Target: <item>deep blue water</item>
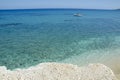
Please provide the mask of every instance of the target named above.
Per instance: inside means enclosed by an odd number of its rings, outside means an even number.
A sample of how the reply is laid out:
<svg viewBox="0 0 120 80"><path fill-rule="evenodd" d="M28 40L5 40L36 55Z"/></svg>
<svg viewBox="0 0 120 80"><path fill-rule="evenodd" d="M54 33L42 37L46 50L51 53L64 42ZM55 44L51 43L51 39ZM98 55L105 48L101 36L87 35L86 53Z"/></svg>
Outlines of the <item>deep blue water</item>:
<svg viewBox="0 0 120 80"><path fill-rule="evenodd" d="M90 62L87 60L95 59L91 62L97 61L96 62L102 61L104 57L105 58L109 59L110 56L120 56L120 52L118 51L120 48L120 11L118 10L88 10L68 9L38 9L34 10L1 10L0 13L0 66L8 66L6 67L10 69L19 68L23 68L38 64L38 63L47 62L64 62L71 63L78 62L78 59L77 59L72 56L79 56L79 61L85 63ZM72 15L75 13L79 13L83 15L82 17L76 17Z"/></svg>

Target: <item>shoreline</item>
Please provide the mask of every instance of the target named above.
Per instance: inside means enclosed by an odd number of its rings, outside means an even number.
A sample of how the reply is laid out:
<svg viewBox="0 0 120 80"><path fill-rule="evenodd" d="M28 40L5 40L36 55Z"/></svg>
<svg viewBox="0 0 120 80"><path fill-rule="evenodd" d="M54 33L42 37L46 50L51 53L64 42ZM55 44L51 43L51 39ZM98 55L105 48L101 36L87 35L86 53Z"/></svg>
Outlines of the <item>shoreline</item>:
<svg viewBox="0 0 120 80"><path fill-rule="evenodd" d="M62 79L69 80L89 80L91 79L102 80L100 79L105 80L117 80L117 79L114 74L112 70L108 67L102 64L97 63L95 64L88 64L90 65L80 67L76 65L71 64L59 63L52 62L48 62L46 63L41 63L35 66L30 67L26 69L20 69L18 68L13 70L9 70L4 66L0 67L0 80L9 80L7 79L14 80L25 80L23 79L31 80L35 80L33 79L40 80L38 79L45 80L57 80L55 79L60 80L64 80Z"/></svg>
<svg viewBox="0 0 120 80"><path fill-rule="evenodd" d="M77 56L74 56L66 61L65 61L57 62L57 65L58 64L62 64L73 65L79 67L83 67L87 66L92 63L92 64L96 64L99 63L104 65L111 69L114 74L117 78L119 80L120 80L120 64L119 60L120 62L119 56L115 56L111 55L112 56L107 56L105 60L101 61L95 61L94 63L94 59L92 60L91 61L92 57L90 57L90 61L88 58L88 60L81 60L83 59L79 60L81 58L79 56L75 57ZM45 65L48 64L56 63L56 62L42 62L44 63L40 63L37 65L32 66L25 68L16 68L12 70L6 68L8 67L4 66L0 66L0 73L2 69L4 70L11 71L9 72L14 71L12 72L17 71L22 71L31 70L35 70L39 68L41 68L42 69L44 65L45 63ZM81 62L82 61L85 63L83 65ZM71 59L71 63L67 62L68 61L70 61ZM87 61L88 61L88 63L84 62ZM84 58L85 58L85 57L83 54ZM118 51L113 51L116 52ZM75 62L74 60L75 58Z"/></svg>

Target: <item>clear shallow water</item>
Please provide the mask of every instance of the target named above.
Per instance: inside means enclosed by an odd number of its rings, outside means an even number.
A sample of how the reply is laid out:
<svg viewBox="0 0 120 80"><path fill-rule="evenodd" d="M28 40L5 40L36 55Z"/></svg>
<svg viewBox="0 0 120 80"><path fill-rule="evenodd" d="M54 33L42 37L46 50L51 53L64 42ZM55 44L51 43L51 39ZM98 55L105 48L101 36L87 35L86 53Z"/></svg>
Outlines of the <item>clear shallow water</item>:
<svg viewBox="0 0 120 80"><path fill-rule="evenodd" d="M113 57L120 56L120 11L114 10L115 11L95 10L76 10L62 9L56 10L58 9L50 10L52 9L47 9L45 10L22 10L4 11L0 11L0 66L8 66L6 67L10 69L19 68L23 68L38 64L38 63L47 62L63 62L76 64L83 65L81 64L86 64L92 62L103 62L111 60ZM72 15L75 13L79 13L77 12L82 13L83 17L76 17Z"/></svg>

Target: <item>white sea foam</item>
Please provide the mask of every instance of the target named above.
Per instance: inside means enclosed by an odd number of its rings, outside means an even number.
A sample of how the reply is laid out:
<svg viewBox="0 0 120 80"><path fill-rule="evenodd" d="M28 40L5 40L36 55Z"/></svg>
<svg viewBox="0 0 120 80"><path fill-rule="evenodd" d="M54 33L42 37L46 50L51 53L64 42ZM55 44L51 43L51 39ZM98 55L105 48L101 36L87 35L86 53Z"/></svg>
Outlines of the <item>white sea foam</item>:
<svg viewBox="0 0 120 80"><path fill-rule="evenodd" d="M16 69L12 71L11 70L7 70L6 67L0 67L0 80L117 80L114 74L111 69L105 66L106 65L98 64L90 64L87 66L79 67L76 65L69 64L59 63L42 63L36 66L31 67L27 69Z"/></svg>

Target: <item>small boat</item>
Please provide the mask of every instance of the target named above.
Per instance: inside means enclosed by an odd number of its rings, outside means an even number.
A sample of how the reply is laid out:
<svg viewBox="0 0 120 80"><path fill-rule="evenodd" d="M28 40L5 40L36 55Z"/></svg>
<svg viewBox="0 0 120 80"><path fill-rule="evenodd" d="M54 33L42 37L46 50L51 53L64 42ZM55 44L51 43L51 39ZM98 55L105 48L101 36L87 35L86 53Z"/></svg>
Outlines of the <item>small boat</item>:
<svg viewBox="0 0 120 80"><path fill-rule="evenodd" d="M83 16L79 13L77 13L75 14L73 15L79 17Z"/></svg>

